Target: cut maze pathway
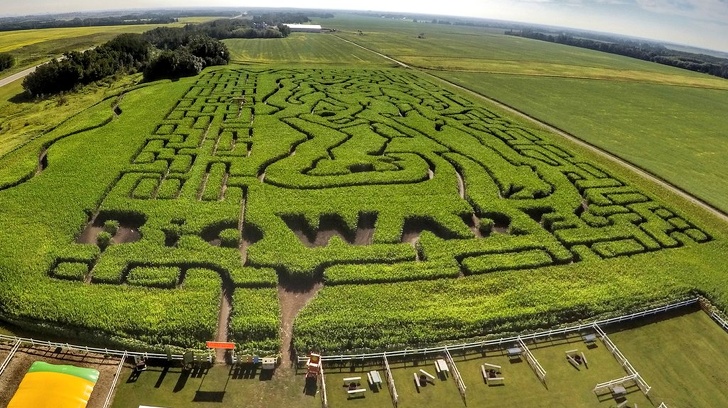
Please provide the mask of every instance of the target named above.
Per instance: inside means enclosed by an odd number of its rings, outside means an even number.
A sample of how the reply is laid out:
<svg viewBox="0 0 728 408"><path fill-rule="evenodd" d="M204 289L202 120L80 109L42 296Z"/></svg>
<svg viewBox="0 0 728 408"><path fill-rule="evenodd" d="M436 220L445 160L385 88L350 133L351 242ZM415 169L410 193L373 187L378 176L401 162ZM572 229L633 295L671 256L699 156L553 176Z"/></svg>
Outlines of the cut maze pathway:
<svg viewBox="0 0 728 408"><path fill-rule="evenodd" d="M418 68L408 65L403 62L367 47L337 36L335 36L343 41L357 46L396 63L405 68L412 69L425 74L429 77L465 92L478 98L486 101L508 112L526 120L544 129L556 134L613 162L666 189L698 206L707 211L724 222L728 223L728 214L658 176L605 150L591 144L565 131L551 125L539 119L494 99Z"/></svg>

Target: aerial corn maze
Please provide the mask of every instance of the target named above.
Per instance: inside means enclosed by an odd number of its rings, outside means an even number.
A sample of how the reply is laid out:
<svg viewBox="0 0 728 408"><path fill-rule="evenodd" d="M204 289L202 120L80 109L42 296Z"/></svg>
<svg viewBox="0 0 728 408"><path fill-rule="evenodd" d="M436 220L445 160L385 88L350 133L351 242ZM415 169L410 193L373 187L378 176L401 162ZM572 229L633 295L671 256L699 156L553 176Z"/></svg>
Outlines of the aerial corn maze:
<svg viewBox="0 0 728 408"><path fill-rule="evenodd" d="M42 146L39 169L1 188L0 201L14 219L3 224L2 277L0 312L9 321L112 343L143 347L169 345L194 348L213 338L232 341L249 350L276 351L281 347L281 312L277 284L313 296L293 324L293 344L297 350L343 351L414 346L549 327L606 314L624 312L692 292L692 284L674 277L666 264L701 254L675 252L708 245L716 236L691 217L552 135L507 117L466 94L447 89L421 75L406 70L302 69L248 69L233 67L209 71L194 79L143 87L122 97L112 111L105 102L79 121L113 115L95 125L57 135Z"/></svg>

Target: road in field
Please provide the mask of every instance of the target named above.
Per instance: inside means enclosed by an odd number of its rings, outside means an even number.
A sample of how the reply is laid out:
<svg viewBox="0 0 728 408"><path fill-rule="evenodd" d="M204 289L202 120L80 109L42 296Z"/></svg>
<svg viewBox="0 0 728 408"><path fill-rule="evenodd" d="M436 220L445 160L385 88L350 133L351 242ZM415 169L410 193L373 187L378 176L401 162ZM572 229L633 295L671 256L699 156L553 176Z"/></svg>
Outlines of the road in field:
<svg viewBox="0 0 728 408"><path fill-rule="evenodd" d="M7 85L15 81L23 78L35 71L38 65L35 66L14 74L0 80L0 87Z"/></svg>
<svg viewBox="0 0 728 408"><path fill-rule="evenodd" d="M430 77L489 102L517 116L527 120L570 141L595 153L621 166L629 169L635 173L665 188L707 211L728 224L728 214L672 184L645 170L614 155L609 152L582 140L577 137L562 130L554 127L512 107L490 98L486 96L424 71L410 66L389 56L380 53L366 47L336 36L343 41L350 43L390 60L398 64L403 67L413 69L423 73Z"/></svg>

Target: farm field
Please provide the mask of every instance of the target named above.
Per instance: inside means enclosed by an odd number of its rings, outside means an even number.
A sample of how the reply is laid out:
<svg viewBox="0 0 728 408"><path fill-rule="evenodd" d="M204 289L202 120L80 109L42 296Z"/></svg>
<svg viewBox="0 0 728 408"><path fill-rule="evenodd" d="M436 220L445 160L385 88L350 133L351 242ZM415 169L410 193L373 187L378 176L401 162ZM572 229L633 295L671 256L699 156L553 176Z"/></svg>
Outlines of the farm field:
<svg viewBox="0 0 728 408"><path fill-rule="evenodd" d="M725 232L703 214L662 202L659 190L632 180L556 139L405 70L332 70L250 69L234 67L206 71L201 77L148 86L126 94L116 109L101 103L59 130L37 170L40 147L29 145L6 157L8 168L30 166L30 173L0 192L0 202L13 216L0 220L5 285L0 291L9 320L42 319L82 330L101 331L122 344L196 346L211 338L236 341L245 349L273 352L290 341L279 336L280 325L292 323L295 350L381 349L433 343L493 333L521 331L634 309L690 294L696 287L707 292L722 279L715 266L725 262ZM306 286L324 280L324 287L294 322L281 322L281 295L276 284ZM72 123L84 123L91 130L73 129ZM63 185L52 197L45 191Z"/></svg>
<svg viewBox="0 0 728 408"><path fill-rule="evenodd" d="M141 33L162 26L182 26L186 22L182 18L179 23L159 25L132 25L65 28L55 28L31 30L23 30L0 32L0 52L8 52L16 58L16 63L14 67L1 73L0 78L5 77L29 67L45 62L66 52L84 50L106 42L123 33Z"/></svg>
<svg viewBox="0 0 728 408"><path fill-rule="evenodd" d="M338 35L428 70L396 68L392 62L329 34L292 36L284 40L226 40L239 64L205 70L197 77L135 85L135 78L90 89L73 101L47 100L23 113L14 85L0 91L0 108L11 107L18 113L0 121L0 129L28 128L0 142L0 319L54 336L123 348L150 350L202 348L205 340L232 341L247 354L283 356L284 364L270 379L220 366L194 374L154 367L135 379L127 369L114 406L178 406L192 402L201 407L250 401L260 406L320 404L318 397L304 394L286 359L315 349L325 354L413 348L545 329L574 322L617 315L700 294L727 311L724 266L728 260L728 229L723 221L678 196L587 150L518 118L427 74L510 97L517 108L555 99L563 80L572 84L566 99L588 101L601 111L572 120L582 133L604 131L595 122L609 123L627 115L641 134L609 132L609 151L632 145L636 159L668 170L666 163L678 163L699 179L693 184L720 198L721 185L698 178L721 167L720 114L725 89L713 78L606 55L497 35L491 30L361 19L364 35L357 35L352 20L326 20ZM501 353L455 358L470 389L484 388L468 402L489 406L505 401L521 407L544 401L599 407L612 405L589 392L595 384L621 375L620 368L603 346L587 351L595 369L576 370L564 361L564 350L582 346L579 337L532 350L554 380L545 389L525 362L511 365ZM668 405L689 406L688 389L669 387L685 373L711 385L718 380L693 371L726 363L707 359L726 339L689 313L670 320L614 333L614 340ZM444 406L461 401L452 379L416 392L410 365L395 372L408 406ZM684 353L663 378L656 362L687 348L690 341L677 336L655 355L644 344L684 327L707 334L695 343L699 358ZM352 372L331 370L332 404L382 407L389 404L387 390L352 401L339 387ZM504 387L486 387L476 370L483 361L505 366L509 383ZM637 154L659 144L654 132L671 130L691 137L691 144L674 137L671 151ZM633 111L647 106L674 119L663 121ZM699 161L710 148L696 146L712 140L715 159ZM708 389L705 401L723 401L726 396ZM637 393L628 394L640 406L655 406ZM569 113L551 109L552 118L568 121ZM57 126L42 128L42 109ZM514 73L497 72L499 48L504 69ZM681 119L687 112L700 127ZM706 100L717 107L701 109ZM627 103L620 92L630 89Z"/></svg>
<svg viewBox="0 0 728 408"><path fill-rule="evenodd" d="M725 211L724 197L728 194L728 184L711 169L725 167L726 143L718 136L727 123L723 113L728 102L728 80L619 56L539 41L502 35L502 30L472 28L356 17L342 20L336 19L326 23L342 30L338 35L419 68L428 69L434 74L502 102L619 156L676 185ZM360 27L365 35L359 36L350 27ZM425 33L425 39L417 38L418 33Z"/></svg>
<svg viewBox="0 0 728 408"><path fill-rule="evenodd" d="M722 135L728 121L723 113L728 107L728 90L652 83L648 81L630 82L548 77L451 72L440 76L521 110L643 168L724 211L728 211L724 198L728 192L728 181L712 169L723 168L727 163L723 152L728 151L728 143Z"/></svg>
<svg viewBox="0 0 728 408"><path fill-rule="evenodd" d="M230 39L222 41L230 48L231 61L244 64L301 64L308 68L315 66L340 66L381 67L394 66L392 62L354 45L345 42L329 34L320 34L314 35L299 33L293 33L285 39Z"/></svg>

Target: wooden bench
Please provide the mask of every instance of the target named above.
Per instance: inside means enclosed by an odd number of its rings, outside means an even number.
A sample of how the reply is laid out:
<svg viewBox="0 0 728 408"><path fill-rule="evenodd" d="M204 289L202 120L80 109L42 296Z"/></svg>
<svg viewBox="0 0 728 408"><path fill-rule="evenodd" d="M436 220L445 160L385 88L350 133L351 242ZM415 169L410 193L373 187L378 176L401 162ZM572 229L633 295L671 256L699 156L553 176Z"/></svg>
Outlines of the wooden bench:
<svg viewBox="0 0 728 408"><path fill-rule="evenodd" d="M489 385L503 385L504 383L504 377L491 377L493 378L488 378L487 381Z"/></svg>
<svg viewBox="0 0 728 408"><path fill-rule="evenodd" d="M420 369L419 372L423 374L429 378L429 379L434 380L435 380L435 377L422 369Z"/></svg>
<svg viewBox="0 0 728 408"><path fill-rule="evenodd" d="M361 377L347 377L349 378L344 378L343 381L346 384L356 381L358 381L357 382L361 380Z"/></svg>
<svg viewBox="0 0 728 408"><path fill-rule="evenodd" d="M359 388L355 389L352 389L347 391L347 393L351 395L353 394L357 394L365 392L367 390L364 388Z"/></svg>

